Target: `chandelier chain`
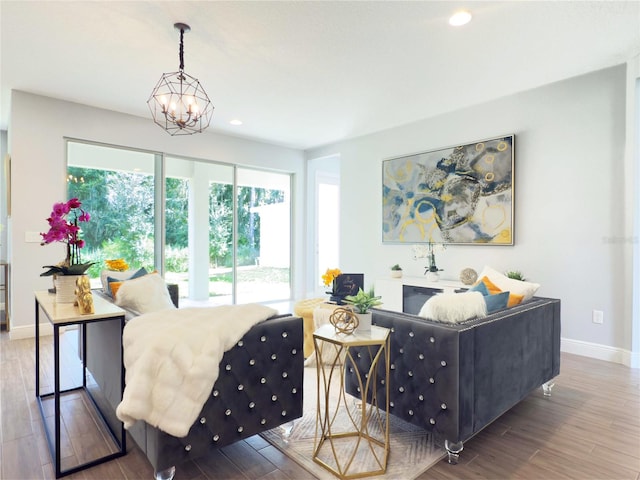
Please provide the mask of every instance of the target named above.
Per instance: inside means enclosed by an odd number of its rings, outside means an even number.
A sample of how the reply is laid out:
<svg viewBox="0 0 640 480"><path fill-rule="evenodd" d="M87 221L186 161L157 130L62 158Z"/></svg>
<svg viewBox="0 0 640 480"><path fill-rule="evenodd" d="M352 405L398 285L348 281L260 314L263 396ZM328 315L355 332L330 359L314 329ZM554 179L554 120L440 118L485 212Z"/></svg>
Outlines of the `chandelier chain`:
<svg viewBox="0 0 640 480"><path fill-rule="evenodd" d="M185 70L184 69L184 50L183 41L184 33L184 29L180 28L180 36L179 57L180 62L179 69L181 71Z"/></svg>

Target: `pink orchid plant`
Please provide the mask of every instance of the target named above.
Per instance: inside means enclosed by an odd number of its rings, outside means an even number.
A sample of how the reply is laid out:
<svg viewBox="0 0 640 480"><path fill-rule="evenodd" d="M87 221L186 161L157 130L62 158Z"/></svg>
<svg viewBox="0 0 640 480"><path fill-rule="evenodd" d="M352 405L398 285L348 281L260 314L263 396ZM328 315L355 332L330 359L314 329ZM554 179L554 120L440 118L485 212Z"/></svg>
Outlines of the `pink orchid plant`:
<svg viewBox="0 0 640 480"><path fill-rule="evenodd" d="M81 275L94 263L90 262L81 264L80 251L85 245L84 239L79 238L82 229L77 224L90 221L90 214L81 208L82 204L77 198L73 198L64 203L55 203L51 214L47 221L50 227L48 232L41 233L42 239L41 245L57 242L65 243L67 248L66 257L64 261L57 265L42 267L50 269L40 275L42 276L61 275Z"/></svg>

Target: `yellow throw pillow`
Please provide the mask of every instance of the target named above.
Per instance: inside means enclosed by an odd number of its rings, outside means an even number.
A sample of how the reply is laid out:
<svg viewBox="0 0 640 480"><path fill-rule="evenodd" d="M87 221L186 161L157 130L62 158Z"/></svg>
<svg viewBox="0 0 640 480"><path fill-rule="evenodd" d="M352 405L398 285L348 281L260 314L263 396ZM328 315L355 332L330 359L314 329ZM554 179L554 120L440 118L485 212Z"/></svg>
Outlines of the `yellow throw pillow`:
<svg viewBox="0 0 640 480"><path fill-rule="evenodd" d="M123 283L122 281L112 282L114 281L110 282L109 281L109 285L112 297L115 298L117 293L117 292Z"/></svg>
<svg viewBox="0 0 640 480"><path fill-rule="evenodd" d="M487 289L488 293L492 295L497 294L502 292L503 291L492 282L490 281L488 277L485 276L481 278L480 282L484 284Z"/></svg>
<svg viewBox="0 0 640 480"><path fill-rule="evenodd" d="M509 299L507 305L507 307L511 307L517 305L523 301L524 295L520 295L512 293L509 293Z"/></svg>

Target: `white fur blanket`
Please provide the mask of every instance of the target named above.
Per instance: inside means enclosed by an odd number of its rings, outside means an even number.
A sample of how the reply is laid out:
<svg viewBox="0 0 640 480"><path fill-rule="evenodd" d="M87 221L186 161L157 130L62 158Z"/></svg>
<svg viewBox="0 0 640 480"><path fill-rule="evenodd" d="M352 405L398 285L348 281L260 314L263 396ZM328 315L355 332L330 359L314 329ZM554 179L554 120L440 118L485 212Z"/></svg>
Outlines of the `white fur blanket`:
<svg viewBox="0 0 640 480"><path fill-rule="evenodd" d="M117 415L128 430L138 419L177 437L186 436L202 409L218 377L219 365L225 351L230 349L256 324L276 314L275 309L255 304L203 308L191 308L166 310L145 314L130 320L125 327L123 336L124 362L126 370L126 385L122 401L117 408Z"/></svg>

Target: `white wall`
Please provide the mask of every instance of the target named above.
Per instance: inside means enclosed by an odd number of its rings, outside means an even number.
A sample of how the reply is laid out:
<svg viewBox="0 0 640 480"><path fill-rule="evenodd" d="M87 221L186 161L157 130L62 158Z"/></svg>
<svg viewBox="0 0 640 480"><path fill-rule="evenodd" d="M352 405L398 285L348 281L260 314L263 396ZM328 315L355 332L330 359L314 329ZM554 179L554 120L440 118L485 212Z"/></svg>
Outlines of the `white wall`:
<svg viewBox="0 0 640 480"><path fill-rule="evenodd" d="M7 257L7 229L6 220L7 212L6 197L7 181L6 177L7 167L5 163L7 159L6 156L8 152L7 147L7 130L0 130L0 259L5 260Z"/></svg>
<svg viewBox="0 0 640 480"><path fill-rule="evenodd" d="M626 137L625 148L625 205L632 205L626 211L625 224L627 228L626 255L633 260L628 267L632 280L631 291L626 292L631 297L627 300L632 303L632 324L628 325L626 335L631 337L632 353L629 364L636 368L640 368L640 296L638 292L640 292L640 54L627 61Z"/></svg>
<svg viewBox="0 0 640 480"><path fill-rule="evenodd" d="M252 211L258 213L260 220L260 246L259 261L261 266L280 268L288 268L290 265L290 258L289 254L290 244L282 238L287 236L289 231L289 224L286 220L290 207L290 203L287 201L283 202L254 207Z"/></svg>
<svg viewBox="0 0 640 480"><path fill-rule="evenodd" d="M437 265L444 269L443 278L456 278L465 266L480 271L486 263L502 271L509 269L521 270L526 277L541 284L538 295L562 299L562 345L588 345L594 355L618 362L631 351L631 278L624 262L631 262L621 241L628 230L626 217L624 170L626 69L619 66L496 100L477 106L344 142L306 151L307 160L338 153L341 159L341 189L343 212L341 224L341 269L365 272L365 284L371 284L378 276L388 276L389 265L400 262L407 275L423 275L424 263L411 260L410 246L381 244L381 205L382 159L515 133L515 246L451 246L437 257ZM604 311L604 325L592 324L593 309Z"/></svg>
<svg viewBox="0 0 640 480"><path fill-rule="evenodd" d="M47 217L53 203L66 198L66 163L64 147L64 136L116 145L159 151L175 155L271 169L294 174L294 199L304 194L304 160L302 151L208 132L190 136L171 137L149 119L126 115L22 92L13 91L11 101L11 122L8 132L8 150L12 157L12 222L10 236L12 251L12 319L11 338L33 335L34 308L33 291L51 287L51 278L39 277L43 266L60 261L64 256L63 247L59 245L41 246L37 243L25 243L25 232L40 232L45 230ZM294 211L293 246L304 245L303 207L301 201ZM295 266L303 266L304 250L294 250L293 275L294 296L301 296L302 282L295 282L305 274Z"/></svg>

